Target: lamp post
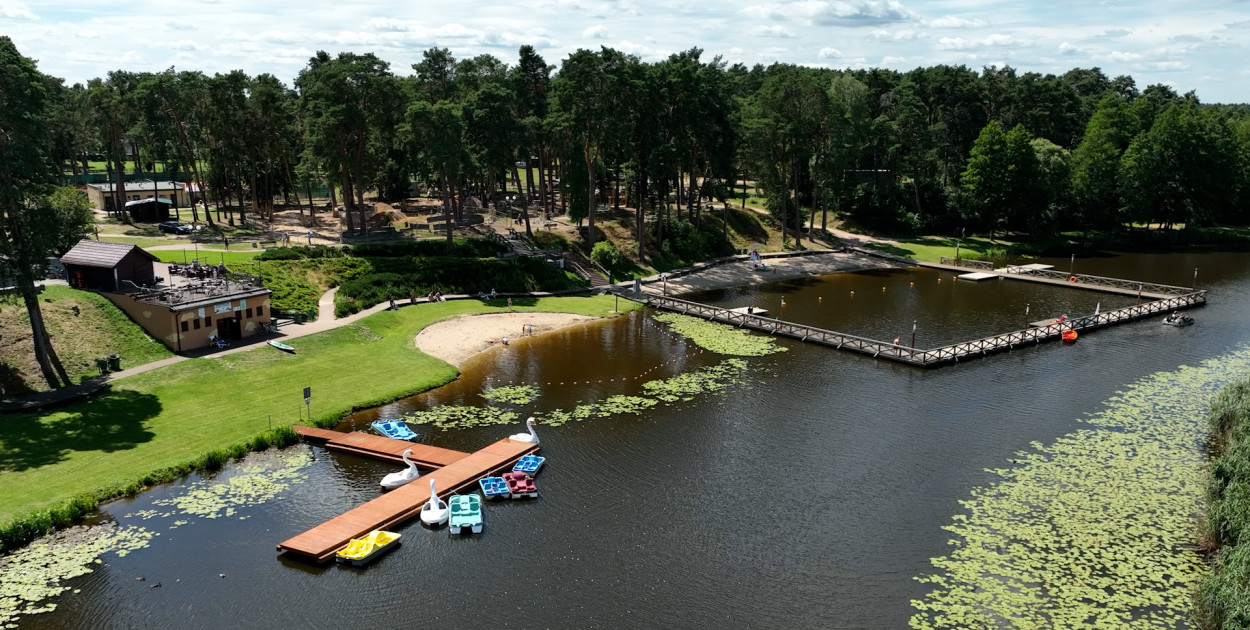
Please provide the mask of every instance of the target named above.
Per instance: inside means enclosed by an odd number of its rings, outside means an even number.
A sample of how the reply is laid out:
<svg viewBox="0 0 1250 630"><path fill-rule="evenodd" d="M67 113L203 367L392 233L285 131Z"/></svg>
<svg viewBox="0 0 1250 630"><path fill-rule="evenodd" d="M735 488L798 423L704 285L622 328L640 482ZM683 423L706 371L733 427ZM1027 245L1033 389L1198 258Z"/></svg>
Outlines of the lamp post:
<svg viewBox="0 0 1250 630"><path fill-rule="evenodd" d="M1198 268L1196 267L1195 266L1193 280L1191 285L1191 289L1196 289L1196 282L1198 274ZM98 241L98 236L97 239Z"/></svg>
<svg viewBox="0 0 1250 630"><path fill-rule="evenodd" d="M667 283L668 275L669 274L665 273L660 275L663 282L663 295L667 297Z"/></svg>
<svg viewBox="0 0 1250 630"><path fill-rule="evenodd" d="M914 353L915 347L915 343L917 327L918 320L913 320L913 328L911 342L911 348Z"/></svg>
<svg viewBox="0 0 1250 630"><path fill-rule="evenodd" d="M1029 316L1030 304L1026 303L1026 307L1024 319L1024 328L1027 329Z"/></svg>

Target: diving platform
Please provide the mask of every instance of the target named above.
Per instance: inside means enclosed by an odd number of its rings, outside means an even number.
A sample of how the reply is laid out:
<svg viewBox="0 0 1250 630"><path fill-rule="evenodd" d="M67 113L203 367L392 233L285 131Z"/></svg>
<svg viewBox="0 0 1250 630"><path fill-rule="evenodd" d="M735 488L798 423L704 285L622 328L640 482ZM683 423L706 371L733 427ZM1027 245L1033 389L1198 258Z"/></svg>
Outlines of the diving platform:
<svg viewBox="0 0 1250 630"><path fill-rule="evenodd" d="M445 500L453 494L462 491L476 491L480 477L496 475L508 470L523 456L538 452L538 444L516 441L506 438L468 454L421 477L418 481L399 487L278 544L276 549L284 554L321 563L333 559L336 552L346 546L352 538L358 538L376 529L393 529L419 516L422 507L430 498L429 480L435 480L438 496ZM323 438L325 430L296 427L297 431L314 441ZM422 445L395 440L391 440L414 450ZM334 438L325 441L328 449ZM352 434L328 431L343 436ZM437 449L453 453L460 452Z"/></svg>

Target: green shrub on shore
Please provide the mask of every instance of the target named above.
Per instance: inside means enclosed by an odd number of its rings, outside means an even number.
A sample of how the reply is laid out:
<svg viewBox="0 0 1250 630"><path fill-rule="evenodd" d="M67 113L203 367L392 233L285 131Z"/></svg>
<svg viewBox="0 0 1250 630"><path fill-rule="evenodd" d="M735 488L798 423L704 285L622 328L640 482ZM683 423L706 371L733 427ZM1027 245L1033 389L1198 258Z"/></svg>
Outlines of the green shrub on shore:
<svg viewBox="0 0 1250 630"><path fill-rule="evenodd" d="M1207 419L1213 435L1214 458L1209 468L1207 493L1208 505L1202 533L1204 544L1217 550L1211 571L1198 589L1195 604L1195 615L1201 625L1209 630L1226 630L1250 628L1250 378L1244 378L1225 387L1214 398Z"/></svg>

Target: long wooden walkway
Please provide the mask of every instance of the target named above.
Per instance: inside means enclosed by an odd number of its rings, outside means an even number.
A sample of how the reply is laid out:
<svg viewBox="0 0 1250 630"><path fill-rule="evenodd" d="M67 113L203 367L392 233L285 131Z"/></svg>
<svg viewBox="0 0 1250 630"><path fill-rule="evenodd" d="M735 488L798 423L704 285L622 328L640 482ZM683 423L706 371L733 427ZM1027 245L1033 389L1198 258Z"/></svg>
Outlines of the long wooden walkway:
<svg viewBox="0 0 1250 630"><path fill-rule="evenodd" d="M649 306L768 333L921 367L936 367L1015 348L1023 344L1057 340L1064 330L1087 330L1143 318L1156 314L1204 304L1205 290L1188 293L1084 317L1076 317L1066 322L1025 329L927 350L914 349L892 343L789 322L752 315L737 311L669 297L648 294L640 298Z"/></svg>
<svg viewBox="0 0 1250 630"><path fill-rule="evenodd" d="M347 433L298 425L292 428L308 441L323 444L327 449L350 453L402 464L402 454L406 449L414 452L408 458L420 467L429 468L438 468L448 465L469 455L469 453L400 440L359 432Z"/></svg>
<svg viewBox="0 0 1250 630"><path fill-rule="evenodd" d="M429 479L436 479L436 491L441 499L476 484L479 478L509 469L521 456L539 451L538 445L506 438L448 464L406 485L382 495L277 545L278 551L319 562L328 561L353 538L362 536L372 530L393 528L418 516L422 506L430 498Z"/></svg>

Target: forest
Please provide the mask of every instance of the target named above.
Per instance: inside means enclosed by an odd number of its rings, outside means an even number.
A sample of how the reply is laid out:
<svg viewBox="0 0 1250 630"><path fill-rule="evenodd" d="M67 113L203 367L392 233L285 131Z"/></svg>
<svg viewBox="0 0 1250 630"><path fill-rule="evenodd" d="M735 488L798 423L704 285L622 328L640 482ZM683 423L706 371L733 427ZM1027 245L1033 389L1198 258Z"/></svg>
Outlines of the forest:
<svg viewBox="0 0 1250 630"><path fill-rule="evenodd" d="M457 60L447 48L431 48L405 73L372 54L317 52L289 86L271 74L215 73L171 68L159 74L118 70L80 85L44 76L51 159L67 173L85 172L92 160L102 161L123 199L125 173L156 170L201 183L219 205L264 215L278 198L298 205L326 187L347 210L348 230L360 224L366 193L390 201L432 189L457 216L467 195L497 201L511 180L529 202L588 222L586 236L594 242L596 208L606 204L633 209L639 256L644 257L656 223L696 225L711 204L741 197L748 179L762 191L761 203L791 236L813 235L834 219L860 229L892 233L1010 232L1041 237L1063 231L1245 225L1250 219L1250 109L1240 105L1209 105L1162 84L1139 88L1131 76L1108 77L1098 68L1075 68L1058 77L1000 67L931 66L910 70L833 70L785 64L745 67L691 49L654 63L609 48L577 51L553 66L527 45L512 65L489 54Z"/></svg>

